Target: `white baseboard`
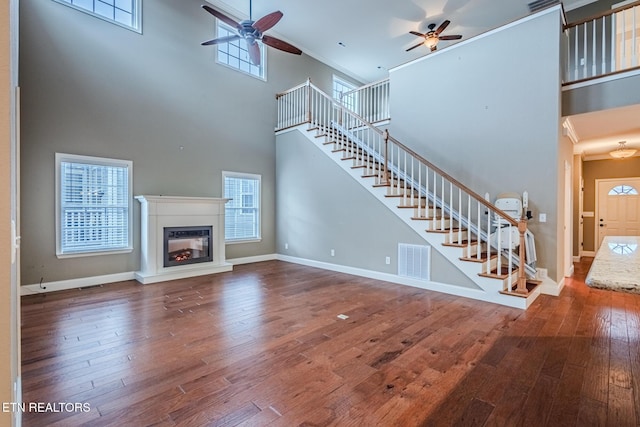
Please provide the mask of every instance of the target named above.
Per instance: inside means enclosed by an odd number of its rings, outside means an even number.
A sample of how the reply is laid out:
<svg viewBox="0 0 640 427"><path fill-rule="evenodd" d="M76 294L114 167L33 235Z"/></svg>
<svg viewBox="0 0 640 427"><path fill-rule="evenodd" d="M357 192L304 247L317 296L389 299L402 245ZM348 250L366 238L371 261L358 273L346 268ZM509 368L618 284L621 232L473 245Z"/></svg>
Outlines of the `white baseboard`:
<svg viewBox="0 0 640 427"><path fill-rule="evenodd" d="M589 257L594 257L596 256L596 252L594 251L583 251L582 254L582 256Z"/></svg>
<svg viewBox="0 0 640 427"><path fill-rule="evenodd" d="M581 258L581 256L573 256L573 258L572 259L574 263L580 262Z"/></svg>
<svg viewBox="0 0 640 427"><path fill-rule="evenodd" d="M409 286L482 301L500 304L516 308L527 309L528 299L499 294L498 292L491 294L479 289L467 288L450 284L428 281L424 281L407 278L392 274L324 262L278 254L277 259L283 261L343 273Z"/></svg>
<svg viewBox="0 0 640 427"><path fill-rule="evenodd" d="M227 262L233 265L237 265L253 263L261 262L265 261L278 260L278 255L274 253L272 254L268 254L255 256L236 258L230 259L226 259L226 263Z"/></svg>
<svg viewBox="0 0 640 427"><path fill-rule="evenodd" d="M546 295L559 296L565 284L565 278L563 277L559 283L557 283L548 277L546 277L539 279L543 281L540 287L541 293Z"/></svg>
<svg viewBox="0 0 640 427"><path fill-rule="evenodd" d="M135 273L133 272L126 272L106 275L81 278L49 282L43 282L42 285L36 284L25 285L20 287L20 292L21 296L39 294L63 290L80 288L130 280L135 280Z"/></svg>

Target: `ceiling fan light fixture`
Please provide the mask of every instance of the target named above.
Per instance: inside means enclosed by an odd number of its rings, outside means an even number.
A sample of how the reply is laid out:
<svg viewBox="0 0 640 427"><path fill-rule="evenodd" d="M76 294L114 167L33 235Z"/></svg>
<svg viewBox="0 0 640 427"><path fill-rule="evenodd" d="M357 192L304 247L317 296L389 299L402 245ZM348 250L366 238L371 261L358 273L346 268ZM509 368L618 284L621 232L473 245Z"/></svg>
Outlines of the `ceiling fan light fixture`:
<svg viewBox="0 0 640 427"><path fill-rule="evenodd" d="M424 45L427 47L431 49L437 45L439 40L437 36L433 37L434 36L428 36L425 38Z"/></svg>
<svg viewBox="0 0 640 427"><path fill-rule="evenodd" d="M626 141L620 141L619 144L618 148L614 150L609 153L612 157L620 159L629 157L633 156L636 152L638 150L629 148L626 147Z"/></svg>

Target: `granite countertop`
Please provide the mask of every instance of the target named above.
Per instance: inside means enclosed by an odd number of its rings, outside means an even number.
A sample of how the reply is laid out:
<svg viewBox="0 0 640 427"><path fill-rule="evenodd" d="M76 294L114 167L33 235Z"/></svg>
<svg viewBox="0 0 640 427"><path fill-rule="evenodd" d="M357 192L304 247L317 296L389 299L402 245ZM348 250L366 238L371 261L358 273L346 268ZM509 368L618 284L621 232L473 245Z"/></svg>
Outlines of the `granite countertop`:
<svg viewBox="0 0 640 427"><path fill-rule="evenodd" d="M585 283L590 287L614 290L637 293L640 293L640 236L607 236L604 239L596 255L586 279Z"/></svg>

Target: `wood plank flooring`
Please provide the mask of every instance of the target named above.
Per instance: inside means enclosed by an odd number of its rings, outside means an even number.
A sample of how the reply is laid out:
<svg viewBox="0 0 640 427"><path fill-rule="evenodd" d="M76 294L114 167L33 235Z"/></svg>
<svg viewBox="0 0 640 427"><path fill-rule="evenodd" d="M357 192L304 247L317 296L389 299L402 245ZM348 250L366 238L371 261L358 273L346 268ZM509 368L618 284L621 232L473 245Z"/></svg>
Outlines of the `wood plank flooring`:
<svg viewBox="0 0 640 427"><path fill-rule="evenodd" d="M23 426L477 426L640 426L640 296L588 288L584 283L589 261L578 264L560 297L541 296L527 312L458 297L276 261L236 266L233 272L149 285L128 282L22 298L23 402L87 403L90 411L24 412Z"/></svg>

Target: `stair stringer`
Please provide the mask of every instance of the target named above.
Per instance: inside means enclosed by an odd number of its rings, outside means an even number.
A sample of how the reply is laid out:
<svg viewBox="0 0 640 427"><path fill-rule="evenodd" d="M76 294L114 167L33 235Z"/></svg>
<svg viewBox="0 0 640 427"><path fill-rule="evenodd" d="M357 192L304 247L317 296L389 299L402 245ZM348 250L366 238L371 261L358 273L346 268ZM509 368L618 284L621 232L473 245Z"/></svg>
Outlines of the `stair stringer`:
<svg viewBox="0 0 640 427"><path fill-rule="evenodd" d="M432 233L426 232L424 222L412 220L413 209L398 209L397 199L386 197L387 187L374 187L374 178L364 178L361 174L361 169L352 167L354 162L347 160L342 160L342 153L333 151L333 144L325 144L326 138L317 136L315 132L309 130L309 125L305 123L285 131L297 131L301 133L315 146L329 157L365 189L403 221L417 234L480 288L481 295L470 295L471 298L482 300L516 308L526 309L537 297L540 293L539 286L527 296L523 297L501 294L502 281L495 279L479 276L482 271L482 264L460 260L461 254L461 249L456 247L444 246L446 233ZM454 285L449 285L453 288L459 288Z"/></svg>

